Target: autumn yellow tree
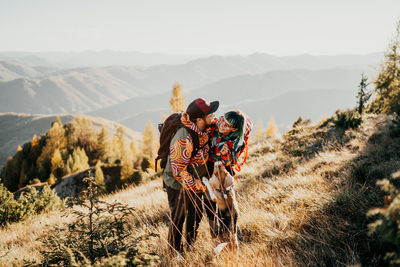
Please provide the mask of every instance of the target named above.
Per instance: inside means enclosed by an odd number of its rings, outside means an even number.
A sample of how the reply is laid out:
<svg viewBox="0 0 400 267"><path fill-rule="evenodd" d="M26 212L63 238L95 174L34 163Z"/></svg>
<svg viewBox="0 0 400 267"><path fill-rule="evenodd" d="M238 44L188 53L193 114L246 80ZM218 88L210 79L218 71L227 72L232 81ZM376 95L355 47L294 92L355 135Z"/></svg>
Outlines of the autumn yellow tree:
<svg viewBox="0 0 400 267"><path fill-rule="evenodd" d="M65 131L62 125L56 119L53 123L51 128L46 135L46 144L42 150L40 155L36 161L39 171L39 177L46 177L50 173L51 169L51 158L53 155L55 150L57 149L61 150L66 147L67 141L65 135Z"/></svg>
<svg viewBox="0 0 400 267"><path fill-rule="evenodd" d="M130 144L130 151L133 163L134 162L136 162L138 158L138 153L137 142L134 140L132 140Z"/></svg>
<svg viewBox="0 0 400 267"><path fill-rule="evenodd" d="M254 134L253 139L253 143L255 143L263 139L264 137L264 131L263 124L262 120L259 120L255 126Z"/></svg>
<svg viewBox="0 0 400 267"><path fill-rule="evenodd" d="M101 161L106 162L111 155L111 146L109 138L109 135L106 127L103 125L98 135L97 136L97 141L96 158Z"/></svg>
<svg viewBox="0 0 400 267"><path fill-rule="evenodd" d="M389 50L385 54L385 60L381 67L380 73L378 75L375 81L374 80L376 97L371 104L371 110L378 113L394 113L400 116L400 46L400 20L397 25L395 37L392 41L389 46Z"/></svg>
<svg viewBox="0 0 400 267"><path fill-rule="evenodd" d="M265 137L269 137L278 135L279 131L277 126L276 126L274 117L272 116L271 116L269 121L265 135Z"/></svg>
<svg viewBox="0 0 400 267"><path fill-rule="evenodd" d="M104 189L105 188L105 184L104 175L101 166L101 162L99 161L98 161L95 167L95 180L96 184Z"/></svg>
<svg viewBox="0 0 400 267"><path fill-rule="evenodd" d="M157 147L156 146L156 131L151 121L149 121L145 128L142 139L143 141L143 154L144 156L148 156L150 159L154 159L155 157Z"/></svg>
<svg viewBox="0 0 400 267"><path fill-rule="evenodd" d="M19 188L23 187L26 181L27 177L27 170L28 168L26 160L23 160L21 167L20 175L19 180L19 184L18 186Z"/></svg>
<svg viewBox="0 0 400 267"><path fill-rule="evenodd" d="M123 127L121 126L117 128L114 136L112 142L113 160L110 162L116 162L114 161L119 160L121 163L127 156L126 157L127 152L125 146L125 131Z"/></svg>
<svg viewBox="0 0 400 267"><path fill-rule="evenodd" d="M59 178L63 177L66 173L66 171L63 159L62 158L60 151L58 148L56 148L51 159L51 173L55 176L53 177Z"/></svg>
<svg viewBox="0 0 400 267"><path fill-rule="evenodd" d="M185 110L185 95L183 94L181 85L179 83L175 83L173 86L172 95L170 98L170 103L172 111L173 112L181 112Z"/></svg>

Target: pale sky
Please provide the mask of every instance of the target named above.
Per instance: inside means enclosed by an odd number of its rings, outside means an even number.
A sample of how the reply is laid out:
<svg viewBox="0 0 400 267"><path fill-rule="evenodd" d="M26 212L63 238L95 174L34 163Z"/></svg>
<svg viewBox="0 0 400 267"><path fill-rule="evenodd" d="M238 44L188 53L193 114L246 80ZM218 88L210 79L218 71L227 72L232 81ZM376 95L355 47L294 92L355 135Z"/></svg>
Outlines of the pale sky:
<svg viewBox="0 0 400 267"><path fill-rule="evenodd" d="M280 56L302 54L306 53L316 55L362 54L386 50L389 41L394 34L396 22L400 19L400 0L282 0L278 1L262 0L127 0L0 0L0 51L55 51L110 50L184 54L248 54L258 52Z"/></svg>

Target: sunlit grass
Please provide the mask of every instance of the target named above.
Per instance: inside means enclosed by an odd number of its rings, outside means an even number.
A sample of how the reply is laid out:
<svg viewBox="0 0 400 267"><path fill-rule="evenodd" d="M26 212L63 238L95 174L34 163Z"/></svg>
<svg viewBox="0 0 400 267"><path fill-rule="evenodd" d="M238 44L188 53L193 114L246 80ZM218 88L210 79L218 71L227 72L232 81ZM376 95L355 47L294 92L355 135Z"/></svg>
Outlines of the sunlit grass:
<svg viewBox="0 0 400 267"><path fill-rule="evenodd" d="M240 180L236 187L239 210L239 223L245 239L240 244L240 251L238 255L234 255L228 251L214 259L210 255L213 245L206 220L202 220L197 241L192 249L179 256L169 253L167 240L169 210L166 193L162 189L161 177L138 187L130 187L103 198L108 202L117 201L127 204L135 209L131 222L136 226L134 234L138 236L152 232L160 234L147 242L142 249L160 255L160 266L296 266L324 264L328 262L334 265L347 264L357 264L360 260L355 251L356 246L354 239L343 241L344 231L350 222L340 214L338 203L357 203L366 191L360 186L356 192L351 191L355 182L349 179L351 172L351 162L364 153L368 139L376 130L375 123L383 123L384 119L374 117L367 120L359 130L349 130L348 135L355 135L344 146L325 149L307 161L300 161L276 175L263 176L265 169L276 164L281 164L284 156L280 150L270 147L280 143L266 142L250 149L249 161L239 176ZM0 231L0 256L6 255L0 260L7 265L27 259L40 260L41 245L36 239L41 236L50 234L53 226L67 222L68 218L62 218L59 212L45 215L41 215L24 222L14 224ZM380 149L368 147L369 150Z"/></svg>

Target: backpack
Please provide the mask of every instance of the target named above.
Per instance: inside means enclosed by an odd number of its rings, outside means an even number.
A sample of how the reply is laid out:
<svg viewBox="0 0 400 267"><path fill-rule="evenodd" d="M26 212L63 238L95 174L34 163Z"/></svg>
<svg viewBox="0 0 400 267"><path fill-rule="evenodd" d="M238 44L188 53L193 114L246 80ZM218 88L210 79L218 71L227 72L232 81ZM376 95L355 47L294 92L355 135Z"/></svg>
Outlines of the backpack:
<svg viewBox="0 0 400 267"><path fill-rule="evenodd" d="M180 128L186 128L188 132L191 136L193 141L193 150L190 159L195 157L200 148L199 145L199 138L198 133L187 127L183 125L181 121L182 113L174 113L168 117L163 123L158 124L158 129L160 133L160 146L158 150L158 155L155 161L155 170L157 173L157 163L160 159L160 165L162 169L166 169L165 168L170 151L170 144L172 139L176 133Z"/></svg>

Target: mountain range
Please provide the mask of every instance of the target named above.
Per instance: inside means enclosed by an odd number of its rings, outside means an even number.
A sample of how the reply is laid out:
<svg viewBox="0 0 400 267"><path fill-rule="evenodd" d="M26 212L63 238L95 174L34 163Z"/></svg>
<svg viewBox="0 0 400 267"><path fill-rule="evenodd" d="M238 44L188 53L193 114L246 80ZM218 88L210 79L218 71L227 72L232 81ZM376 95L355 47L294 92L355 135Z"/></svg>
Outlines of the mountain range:
<svg viewBox="0 0 400 267"><path fill-rule="evenodd" d="M274 116L279 127L283 132L301 113L313 120L321 119L321 114L331 114L337 108L349 108L355 105L356 101L357 87L363 69L325 69L323 70L297 70L275 71L253 75L242 75L218 81L188 92L186 96L186 103L198 97L204 97L210 100L220 100L220 107L216 114L220 114L233 109L240 109L247 114L255 121L261 120L267 122L270 116ZM166 115L170 113L169 102L170 92L163 94L133 98L118 104L87 113L93 116L102 117L119 122L135 130L141 131L150 120L156 123L162 120L162 114ZM300 109L301 105L306 109ZM262 109L257 107L262 105Z"/></svg>
<svg viewBox="0 0 400 267"><path fill-rule="evenodd" d="M176 82L180 82L189 99L195 96L214 97L221 100L224 105L235 104L239 101L274 97L287 91L340 88L347 89L356 87L361 72L372 73L372 65L376 65L383 56L379 53L365 55L353 56L312 56L308 55L288 57L276 57L265 54L255 54L248 56L214 56L197 59L181 65L159 65L148 67L113 66L103 67L92 67L65 69L58 69L40 66L33 67L13 62L0 62L0 112L13 112L39 114L65 114L85 112L95 112L102 113L101 109L108 107L112 109L131 99L134 104L129 112L125 112L125 118L116 118L121 121L129 116L136 116L136 103L146 97L151 96L155 103L159 103L156 99L157 95L170 93L172 85ZM162 108L161 104L147 106L139 112L150 111L155 108Z"/></svg>

